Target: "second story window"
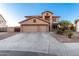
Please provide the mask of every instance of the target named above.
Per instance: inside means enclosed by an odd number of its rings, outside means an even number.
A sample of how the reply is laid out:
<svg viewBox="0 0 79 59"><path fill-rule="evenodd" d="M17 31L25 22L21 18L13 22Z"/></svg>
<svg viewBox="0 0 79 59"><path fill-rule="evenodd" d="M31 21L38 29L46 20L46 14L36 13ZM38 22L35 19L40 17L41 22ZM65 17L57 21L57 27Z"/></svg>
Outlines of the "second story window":
<svg viewBox="0 0 79 59"><path fill-rule="evenodd" d="M45 19L48 20L50 20L50 14L48 13L45 14Z"/></svg>
<svg viewBox="0 0 79 59"><path fill-rule="evenodd" d="M56 22L56 19L53 19L53 22Z"/></svg>
<svg viewBox="0 0 79 59"><path fill-rule="evenodd" d="M45 19L48 20L50 19L50 16L45 16Z"/></svg>

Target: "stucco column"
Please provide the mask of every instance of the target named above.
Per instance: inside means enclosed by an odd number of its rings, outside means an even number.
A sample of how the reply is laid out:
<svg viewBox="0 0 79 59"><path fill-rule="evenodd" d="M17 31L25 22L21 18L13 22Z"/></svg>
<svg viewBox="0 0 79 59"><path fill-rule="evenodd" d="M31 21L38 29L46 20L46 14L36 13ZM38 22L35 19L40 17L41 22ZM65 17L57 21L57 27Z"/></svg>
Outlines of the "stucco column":
<svg viewBox="0 0 79 59"><path fill-rule="evenodd" d="M24 26L20 25L20 32L23 32L23 27Z"/></svg>

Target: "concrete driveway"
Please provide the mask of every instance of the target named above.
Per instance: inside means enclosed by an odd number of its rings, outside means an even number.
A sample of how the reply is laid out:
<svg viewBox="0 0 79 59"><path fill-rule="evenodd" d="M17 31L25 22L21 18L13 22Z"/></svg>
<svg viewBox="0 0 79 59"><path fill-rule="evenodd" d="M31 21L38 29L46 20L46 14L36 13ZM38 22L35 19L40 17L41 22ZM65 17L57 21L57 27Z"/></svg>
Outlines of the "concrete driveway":
<svg viewBox="0 0 79 59"><path fill-rule="evenodd" d="M58 55L67 55L66 50L66 46L62 43L58 42L55 38L50 35L50 33L21 33L16 35L15 35L11 37L9 37L3 40L0 40L0 50L3 51L21 51L25 52L23 51L27 52L25 51L32 52L43 53L44 56L44 54L51 55L55 55L53 56ZM9 53L8 55L10 55ZM15 53L14 55L16 55ZM33 56L33 53L32 54Z"/></svg>
<svg viewBox="0 0 79 59"><path fill-rule="evenodd" d="M20 55L25 56L47 56L45 55L50 56L79 56L79 43L62 43L58 41L52 36L51 37L50 33L20 33L15 35L2 40L0 40L0 55L3 56L1 55L6 56L16 56Z"/></svg>

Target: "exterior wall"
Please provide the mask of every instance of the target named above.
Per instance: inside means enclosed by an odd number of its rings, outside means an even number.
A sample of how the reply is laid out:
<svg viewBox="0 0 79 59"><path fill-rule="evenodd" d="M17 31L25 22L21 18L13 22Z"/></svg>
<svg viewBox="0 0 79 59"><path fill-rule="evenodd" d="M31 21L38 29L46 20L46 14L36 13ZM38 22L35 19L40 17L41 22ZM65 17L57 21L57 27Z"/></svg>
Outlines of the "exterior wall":
<svg viewBox="0 0 79 59"><path fill-rule="evenodd" d="M7 32L14 32L14 27L7 27Z"/></svg>
<svg viewBox="0 0 79 59"><path fill-rule="evenodd" d="M34 18L32 19L31 19L20 24L47 24L49 24L41 20ZM34 23L33 20L36 19L36 22Z"/></svg>
<svg viewBox="0 0 79 59"><path fill-rule="evenodd" d="M2 32L6 32L7 30L7 26L5 22L1 23L0 24L0 31Z"/></svg>
<svg viewBox="0 0 79 59"><path fill-rule="evenodd" d="M0 27L7 27L7 25L5 24L0 24Z"/></svg>
<svg viewBox="0 0 79 59"><path fill-rule="evenodd" d="M0 27L0 32L7 32L7 27Z"/></svg>

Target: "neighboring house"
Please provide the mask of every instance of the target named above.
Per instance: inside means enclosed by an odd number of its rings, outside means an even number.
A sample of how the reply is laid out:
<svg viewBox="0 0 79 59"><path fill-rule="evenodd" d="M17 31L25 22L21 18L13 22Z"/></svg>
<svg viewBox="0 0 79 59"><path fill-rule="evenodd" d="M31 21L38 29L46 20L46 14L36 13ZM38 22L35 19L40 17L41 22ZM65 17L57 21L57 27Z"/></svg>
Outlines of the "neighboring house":
<svg viewBox="0 0 79 59"><path fill-rule="evenodd" d="M52 31L53 27L53 25L58 23L59 19L59 16L54 16L52 12L48 11L46 11L41 14L42 15L36 16L26 16L25 15L26 19L20 22L19 22L21 27L20 28L21 32L47 32Z"/></svg>
<svg viewBox="0 0 79 59"><path fill-rule="evenodd" d="M79 32L79 19L75 20L75 22L76 32Z"/></svg>
<svg viewBox="0 0 79 59"><path fill-rule="evenodd" d="M8 30L7 29L6 20L2 17L4 16L0 15L0 32L4 32Z"/></svg>

